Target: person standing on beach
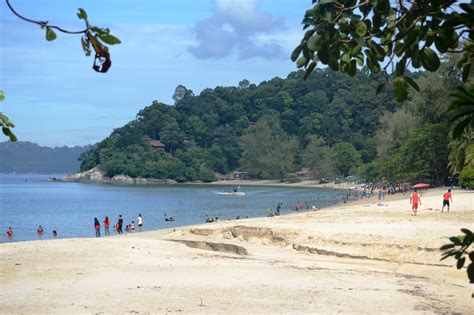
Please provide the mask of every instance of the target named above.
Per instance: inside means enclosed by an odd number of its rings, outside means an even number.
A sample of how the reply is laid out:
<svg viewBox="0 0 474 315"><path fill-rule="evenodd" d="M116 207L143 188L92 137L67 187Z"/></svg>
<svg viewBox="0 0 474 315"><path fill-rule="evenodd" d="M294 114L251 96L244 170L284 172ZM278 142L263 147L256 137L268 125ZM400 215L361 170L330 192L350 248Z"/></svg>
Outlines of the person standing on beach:
<svg viewBox="0 0 474 315"><path fill-rule="evenodd" d="M410 202L412 205L412 211L414 216L416 216L418 207L418 204L422 205L421 204L421 200L417 192L417 190L416 188L410 198Z"/></svg>
<svg viewBox="0 0 474 315"><path fill-rule="evenodd" d="M443 205L441 211L442 213L443 211L445 206L447 206L447 212L449 212L450 208L450 201L453 202L452 200L452 196L451 189L447 189L449 190L447 192L443 194Z"/></svg>
<svg viewBox="0 0 474 315"><path fill-rule="evenodd" d="M104 224L104 232L105 236L110 236L110 232L109 229L110 225L110 221L108 217L109 216L106 216L103 222Z"/></svg>
<svg viewBox="0 0 474 315"><path fill-rule="evenodd" d="M101 236L100 233L100 224L97 218L94 218L94 224L96 235L96 237L100 237Z"/></svg>
<svg viewBox="0 0 474 315"><path fill-rule="evenodd" d="M142 226L143 222L141 212L140 214L139 212L137 221L138 225L138 231L141 232L142 232Z"/></svg>
<svg viewBox="0 0 474 315"><path fill-rule="evenodd" d="M298 200L297 205L297 211L302 211L302 204L300 200Z"/></svg>
<svg viewBox="0 0 474 315"><path fill-rule="evenodd" d="M117 226L117 232L120 234L122 234L123 219L121 214L120 214L118 219Z"/></svg>

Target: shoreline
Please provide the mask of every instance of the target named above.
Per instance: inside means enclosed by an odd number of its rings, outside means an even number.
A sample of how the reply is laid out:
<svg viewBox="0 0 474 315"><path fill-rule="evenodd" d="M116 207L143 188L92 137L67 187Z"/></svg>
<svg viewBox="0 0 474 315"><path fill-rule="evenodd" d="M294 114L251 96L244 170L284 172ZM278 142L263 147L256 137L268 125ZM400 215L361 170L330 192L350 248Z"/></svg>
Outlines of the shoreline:
<svg viewBox="0 0 474 315"><path fill-rule="evenodd" d="M242 222L246 220L259 219L270 219L273 217L261 216L247 218L243 217L239 219L232 218L228 219L223 218L216 222L203 222L172 227L168 227L160 229L156 229L146 230L142 233L155 233L170 230L184 228L190 228L194 226L208 225L208 224L224 222ZM0 241L0 247L2 244L44 241L55 241L63 239L96 239L92 232L90 236L59 236L56 238L39 238L24 240L18 240L10 239L6 241ZM319 211L341 206L345 204L339 201L335 203L313 209L304 209L300 211L291 210L291 212L287 212L283 213L279 216L272 216L275 217L281 217L293 215ZM366 202L371 201L368 199L349 199L345 205L348 205L360 202ZM121 236L112 230L110 236L101 236L101 238L106 237ZM137 231L130 233L124 231L123 235L131 235L140 233ZM261 186L276 187L272 185L253 185L249 184L248 186L255 186L259 187ZM292 187L295 188L309 188L305 186L306 187ZM177 184L181 186L186 184ZM203 184L194 184L198 186ZM283 188L288 186L279 186ZM7 237L2 235L1 237ZM288 209L284 210L288 211Z"/></svg>
<svg viewBox="0 0 474 315"><path fill-rule="evenodd" d="M111 178L107 177L100 167L95 167L92 169L87 171L70 174L60 178L52 177L47 180L50 182L70 182L115 185L166 185L170 184L185 185L237 186L258 186L281 187L295 187L341 189L357 188L357 185L344 182L345 183L336 184L333 182L322 184L315 180L305 180L295 183L282 182L278 180L219 180L207 183L202 181L194 182L188 182L178 183L177 181L169 179L143 178L139 177L133 178L126 175L116 175Z"/></svg>
<svg viewBox="0 0 474 315"><path fill-rule="evenodd" d="M472 305L471 293L474 287L468 281L465 268L457 271L454 258L441 261L439 247L448 242L447 238L460 233L460 228L473 229L473 191L454 190L451 213L440 213L442 189L433 189L424 193L418 217L410 216L409 195L394 195L380 203L377 198L322 209L279 216L227 221L98 238L76 238L6 243L0 244L0 285L2 310L7 313L202 313L374 313L408 313L412 314L469 313Z"/></svg>

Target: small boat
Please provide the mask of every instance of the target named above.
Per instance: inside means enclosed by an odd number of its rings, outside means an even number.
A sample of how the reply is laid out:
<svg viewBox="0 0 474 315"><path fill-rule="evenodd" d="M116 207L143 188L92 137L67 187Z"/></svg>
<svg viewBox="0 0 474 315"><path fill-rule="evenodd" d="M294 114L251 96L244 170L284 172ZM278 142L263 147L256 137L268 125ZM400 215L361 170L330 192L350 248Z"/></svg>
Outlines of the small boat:
<svg viewBox="0 0 474 315"><path fill-rule="evenodd" d="M245 196L245 192L241 191L234 190L232 191L222 191L214 192L218 195L223 196Z"/></svg>

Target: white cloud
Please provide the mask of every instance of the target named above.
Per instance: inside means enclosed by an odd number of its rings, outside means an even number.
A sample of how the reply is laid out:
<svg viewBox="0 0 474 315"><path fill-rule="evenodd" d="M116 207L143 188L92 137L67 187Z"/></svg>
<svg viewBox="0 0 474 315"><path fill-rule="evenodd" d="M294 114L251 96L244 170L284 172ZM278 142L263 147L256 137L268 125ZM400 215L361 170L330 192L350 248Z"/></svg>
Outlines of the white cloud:
<svg viewBox="0 0 474 315"><path fill-rule="evenodd" d="M270 14L262 11L258 7L258 0L215 0L214 7L212 14L208 19L197 22L194 27L194 31L197 45L188 47L191 54L200 59L217 58L222 58L230 55L235 54L241 59L246 59L254 57L277 58L281 58L285 56L282 46L271 38L271 34L282 28L282 23ZM258 36L263 34L268 36L264 40L256 38Z"/></svg>

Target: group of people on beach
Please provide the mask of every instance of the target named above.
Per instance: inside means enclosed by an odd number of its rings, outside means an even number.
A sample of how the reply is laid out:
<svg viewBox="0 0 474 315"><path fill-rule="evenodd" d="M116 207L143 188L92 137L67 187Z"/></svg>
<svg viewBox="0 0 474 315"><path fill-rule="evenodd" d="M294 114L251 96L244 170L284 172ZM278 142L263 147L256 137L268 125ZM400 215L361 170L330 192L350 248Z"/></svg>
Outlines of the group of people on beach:
<svg viewBox="0 0 474 315"><path fill-rule="evenodd" d="M412 206L412 215L415 216L417 215L418 206L421 205L421 200L416 188L414 191L410 197L410 203ZM451 189L447 189L449 190L443 194L443 204L441 209L441 213L443 213L445 207L447 207L447 212L449 212L450 208L450 202L452 203L453 202Z"/></svg>
<svg viewBox="0 0 474 315"><path fill-rule="evenodd" d="M124 221L122 215L120 214L116 223L113 228L118 234L122 234L124 229L127 232L131 233L135 232L135 221L133 220L123 228ZM416 188L410 197L410 202L412 209L412 215L417 216L418 207L421 203L421 199ZM445 207L447 207L447 212L450 212L450 203L453 203L451 189L447 189L449 190L443 194L443 204L440 212L444 212ZM103 220L104 234L106 236L110 236L110 228L111 222L107 215ZM94 218L95 237L101 237L101 225L98 219ZM270 213L269 216L279 216L282 208L282 203L277 203L276 212L269 208L268 209ZM139 213L137 219L138 231L142 233L143 221L142 213ZM217 217L213 218L206 215L205 223L217 222L221 219ZM303 211L303 204L299 199L296 204L295 211ZM44 235L45 231L41 224L37 229L38 238ZM12 238L14 234L12 227L9 227L6 232L7 238ZM175 217L168 217L165 212L165 221L175 221ZM52 230L52 237L54 238L58 236L57 230ZM384 198L384 194L379 193L379 200ZM320 209L313 206L312 210L318 210ZM240 215L235 218L240 219ZM307 209L309 209L309 205L307 204Z"/></svg>
<svg viewBox="0 0 474 315"><path fill-rule="evenodd" d="M123 228L124 221L122 216L123 215L119 214L117 222L113 228L118 234L122 234L124 229L127 232L131 233L135 232L135 221L133 220L127 225ZM104 232L105 236L110 236L110 228L111 222L107 215L103 221ZM99 220L96 218L94 218L94 223L95 233L96 237L101 237L101 232L100 234L101 226ZM138 231L142 233L143 222L143 218L140 212L137 219Z"/></svg>

